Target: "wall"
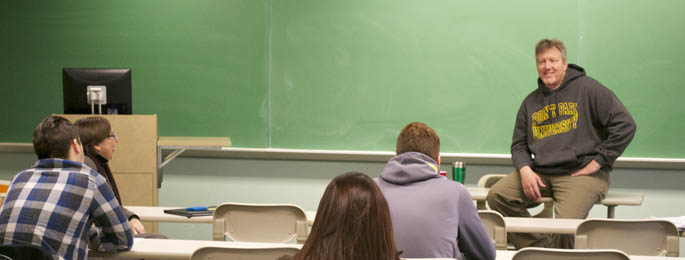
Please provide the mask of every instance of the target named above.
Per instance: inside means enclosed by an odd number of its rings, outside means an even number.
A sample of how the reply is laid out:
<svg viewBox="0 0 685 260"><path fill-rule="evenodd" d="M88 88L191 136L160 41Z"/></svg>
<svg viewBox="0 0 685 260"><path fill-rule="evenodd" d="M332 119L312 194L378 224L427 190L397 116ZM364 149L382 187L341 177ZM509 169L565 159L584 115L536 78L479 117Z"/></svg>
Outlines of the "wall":
<svg viewBox="0 0 685 260"><path fill-rule="evenodd" d="M585 67L589 74L613 90L623 101L639 125L635 140L624 155L634 157L685 157L685 139L673 137L685 131L684 115L680 105L685 89L682 85L685 34L672 31L685 25L685 1L604 0L546 1L462 1L364 0L332 1L240 0L191 2L175 0L123 1L110 2L75 0L56 3L35 1L5 2L0 9L0 34L5 40L0 42L2 80L0 84L5 91L0 102L11 109L0 110L0 116L12 123L0 128L0 141L29 142L31 129L41 117L60 110L60 70L64 67L128 67L133 69L134 114L158 114L160 135L207 136L231 136L236 147L317 149L392 150L395 134L410 121L425 121L442 135L444 152L507 154L516 110L524 96L535 88L536 75L533 60L533 45L542 37L558 37L566 42L569 61Z"/></svg>

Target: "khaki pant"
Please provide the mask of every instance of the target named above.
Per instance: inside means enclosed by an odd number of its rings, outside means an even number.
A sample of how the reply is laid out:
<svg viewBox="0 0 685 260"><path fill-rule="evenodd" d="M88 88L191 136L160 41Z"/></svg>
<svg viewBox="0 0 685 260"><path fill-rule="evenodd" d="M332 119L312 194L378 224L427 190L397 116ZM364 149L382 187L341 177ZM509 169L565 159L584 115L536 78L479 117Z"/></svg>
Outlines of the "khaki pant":
<svg viewBox="0 0 685 260"><path fill-rule="evenodd" d="M541 196L554 198L554 212L556 218L562 218L581 219L586 218L593 205L605 197L609 188L609 173L601 170L595 174L583 176L557 175L550 175L538 174L546 186L545 188L540 188ZM507 217L531 217L528 208L539 204L526 197L521 186L521 179L519 173L515 171L506 176L491 187L486 199L489 207ZM574 236L569 234L545 234L523 233L508 233L508 237L517 249L534 246L539 247L574 248Z"/></svg>

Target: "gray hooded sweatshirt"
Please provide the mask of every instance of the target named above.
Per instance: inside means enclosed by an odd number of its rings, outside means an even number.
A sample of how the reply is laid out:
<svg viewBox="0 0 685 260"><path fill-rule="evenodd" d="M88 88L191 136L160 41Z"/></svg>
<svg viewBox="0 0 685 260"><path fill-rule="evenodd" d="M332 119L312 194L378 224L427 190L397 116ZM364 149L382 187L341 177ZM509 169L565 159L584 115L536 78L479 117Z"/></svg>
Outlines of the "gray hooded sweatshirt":
<svg viewBox="0 0 685 260"><path fill-rule="evenodd" d="M416 152L408 152L395 156L388 162L380 177L375 180L385 196L390 208L396 244L399 250L403 251L402 258L446 258L469 259L495 259L496 255L494 245L487 233L479 217L470 195L463 185L439 175L435 161L424 154Z"/></svg>

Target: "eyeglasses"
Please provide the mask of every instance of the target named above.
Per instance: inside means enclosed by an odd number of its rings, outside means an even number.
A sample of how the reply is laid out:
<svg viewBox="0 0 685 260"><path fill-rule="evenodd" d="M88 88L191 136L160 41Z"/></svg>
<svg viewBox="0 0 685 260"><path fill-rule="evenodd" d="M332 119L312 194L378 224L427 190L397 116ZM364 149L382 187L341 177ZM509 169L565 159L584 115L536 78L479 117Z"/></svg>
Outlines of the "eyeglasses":
<svg viewBox="0 0 685 260"><path fill-rule="evenodd" d="M111 138L116 139L117 138L116 134L112 132L108 137Z"/></svg>

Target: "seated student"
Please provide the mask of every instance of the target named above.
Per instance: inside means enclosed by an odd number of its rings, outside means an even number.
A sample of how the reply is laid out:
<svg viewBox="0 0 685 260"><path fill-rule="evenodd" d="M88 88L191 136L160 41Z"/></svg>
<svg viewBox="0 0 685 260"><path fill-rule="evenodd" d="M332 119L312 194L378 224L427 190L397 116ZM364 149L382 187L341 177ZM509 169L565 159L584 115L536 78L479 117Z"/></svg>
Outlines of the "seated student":
<svg viewBox="0 0 685 260"><path fill-rule="evenodd" d="M375 180L387 199L390 209L398 249L404 252L402 256L409 258L437 258L496 259L495 247L479 217L470 195L463 185L439 175L439 158L440 142L437 133L422 122L413 122L404 127L398 137L396 145L396 155L389 161L379 177Z"/></svg>
<svg viewBox="0 0 685 260"><path fill-rule="evenodd" d="M57 116L51 116L42 120L35 129L33 135L33 148L39 160L30 168L20 172L13 178L0 214L0 236L3 244L31 244L39 246L56 259L87 259L87 246L97 250L106 251L130 250L133 240L129 225L123 211L104 177L82 163L84 158L83 149L76 129L67 119Z"/></svg>
<svg viewBox="0 0 685 260"><path fill-rule="evenodd" d="M118 187L108 164L109 160L112 159L116 144L119 140L115 134L108 120L103 117L95 116L80 119L75 122L85 153L84 163L105 177L113 192L119 204L123 206ZM133 235L137 237L142 236L149 237L166 238L165 236L157 234L150 234L150 236L145 236L145 230L138 216L134 213L123 207L126 216L129 221Z"/></svg>
<svg viewBox="0 0 685 260"><path fill-rule="evenodd" d="M346 260L394 260L399 259L399 254L396 250L390 214L385 198L371 178L362 173L348 172L338 176L329 183L320 201L314 223L311 232L302 248L292 259L297 260L321 260L325 259ZM282 257L278 259L290 259L287 257Z"/></svg>

